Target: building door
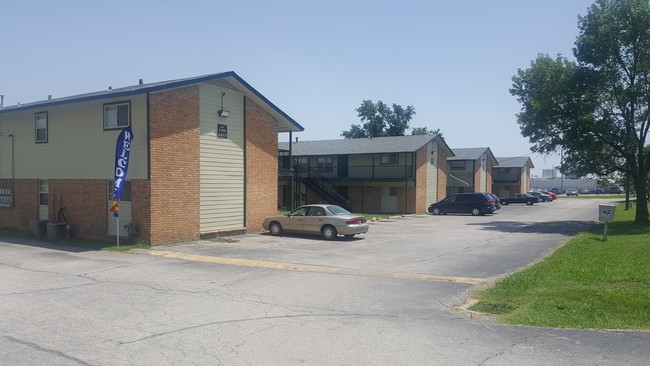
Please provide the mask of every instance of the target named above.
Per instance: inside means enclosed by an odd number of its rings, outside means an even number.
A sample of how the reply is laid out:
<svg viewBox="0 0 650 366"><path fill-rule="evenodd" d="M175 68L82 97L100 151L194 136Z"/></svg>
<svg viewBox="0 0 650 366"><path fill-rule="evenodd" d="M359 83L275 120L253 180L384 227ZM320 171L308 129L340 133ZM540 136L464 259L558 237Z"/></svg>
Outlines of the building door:
<svg viewBox="0 0 650 366"><path fill-rule="evenodd" d="M49 220L49 187L48 180L39 180L39 220Z"/></svg>
<svg viewBox="0 0 650 366"><path fill-rule="evenodd" d="M129 236L128 230L124 226L132 222L131 181L125 181L122 193L121 199L119 202L119 234L121 237L125 237ZM108 212L107 219L107 233L109 236L113 236L117 235L118 224L118 220L112 212ZM113 203L113 188L112 181L109 181L109 188L108 207L110 208Z"/></svg>
<svg viewBox="0 0 650 366"><path fill-rule="evenodd" d="M382 187L381 204L381 212L392 213L397 213L397 187Z"/></svg>
<svg viewBox="0 0 650 366"><path fill-rule="evenodd" d="M348 155L339 155L338 158L338 177L344 178L348 177L348 165L349 167L348 159Z"/></svg>

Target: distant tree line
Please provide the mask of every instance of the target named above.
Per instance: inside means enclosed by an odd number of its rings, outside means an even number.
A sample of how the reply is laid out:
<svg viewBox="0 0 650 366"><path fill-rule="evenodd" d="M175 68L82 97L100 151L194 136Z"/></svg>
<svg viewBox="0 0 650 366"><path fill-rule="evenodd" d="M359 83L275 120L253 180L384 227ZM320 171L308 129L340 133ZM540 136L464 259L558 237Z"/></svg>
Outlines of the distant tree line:
<svg viewBox="0 0 650 366"><path fill-rule="evenodd" d="M361 121L361 124L352 124L350 129L342 132L341 136L347 139L392 136L405 136L407 130L411 129L411 135L438 135L442 137L442 134L439 129L434 130L427 127L420 127L410 128L409 123L416 112L414 106L408 106L405 108L400 105L393 103L391 108L380 100L376 104L370 100L364 100L356 110Z"/></svg>

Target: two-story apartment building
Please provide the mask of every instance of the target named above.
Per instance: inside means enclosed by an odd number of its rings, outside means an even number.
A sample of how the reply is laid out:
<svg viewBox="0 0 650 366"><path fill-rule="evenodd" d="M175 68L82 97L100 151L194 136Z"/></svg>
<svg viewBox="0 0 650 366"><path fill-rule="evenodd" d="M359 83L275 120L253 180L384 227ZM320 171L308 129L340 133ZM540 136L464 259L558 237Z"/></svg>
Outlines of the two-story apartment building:
<svg viewBox="0 0 650 366"><path fill-rule="evenodd" d="M495 157L489 147L481 147L477 148L456 148L452 149L455 156L448 158L448 164L449 176L447 182L447 194L474 192L492 192L492 175L493 169L497 162Z"/></svg>
<svg viewBox="0 0 650 366"><path fill-rule="evenodd" d="M293 179L288 168L281 172L278 201L281 208L290 208L306 203L325 202L336 203L356 212L377 213L407 213L424 212L429 205L445 197L447 184L447 159L455 155L440 136L420 135L353 139L314 141L297 141L279 144L281 167L293 168ZM293 164L289 164L289 150L293 158Z"/></svg>
<svg viewBox="0 0 650 366"><path fill-rule="evenodd" d="M119 228L121 237L128 234L109 212L112 201L117 136L125 127L133 130L128 171L120 205L120 224L133 223L140 234L136 239L156 244L192 240L222 232L259 231L264 218L277 213L278 133L304 130L299 124L233 72L146 84L141 81L133 86L0 108L0 226L28 230L34 220L65 221L75 237L98 238L116 234Z"/></svg>
<svg viewBox="0 0 650 366"><path fill-rule="evenodd" d="M524 156L522 157L497 157L498 166L494 167L492 176L493 182L493 193L500 197L507 197L516 193L525 193L530 191L531 187L531 170L534 166L532 160L528 157Z"/></svg>

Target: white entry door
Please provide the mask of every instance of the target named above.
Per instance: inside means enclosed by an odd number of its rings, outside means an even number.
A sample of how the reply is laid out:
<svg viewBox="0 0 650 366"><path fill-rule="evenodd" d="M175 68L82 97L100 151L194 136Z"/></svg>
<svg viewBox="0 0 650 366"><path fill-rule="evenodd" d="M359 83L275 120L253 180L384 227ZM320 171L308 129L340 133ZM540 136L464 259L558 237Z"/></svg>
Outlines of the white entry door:
<svg viewBox="0 0 650 366"><path fill-rule="evenodd" d="M39 215L38 220L49 220L49 187L48 180L39 180Z"/></svg>
<svg viewBox="0 0 650 366"><path fill-rule="evenodd" d="M392 213L397 212L397 187L382 187L381 206L381 212Z"/></svg>
<svg viewBox="0 0 650 366"><path fill-rule="evenodd" d="M131 181L126 181L125 180L121 199L119 202L119 235L122 237L128 237L128 230L124 226L132 222L132 206ZM108 212L107 231L108 236L116 236L118 227L118 218L116 218L112 212ZM109 186L108 208L112 207L113 201L113 188L111 183L109 180Z"/></svg>

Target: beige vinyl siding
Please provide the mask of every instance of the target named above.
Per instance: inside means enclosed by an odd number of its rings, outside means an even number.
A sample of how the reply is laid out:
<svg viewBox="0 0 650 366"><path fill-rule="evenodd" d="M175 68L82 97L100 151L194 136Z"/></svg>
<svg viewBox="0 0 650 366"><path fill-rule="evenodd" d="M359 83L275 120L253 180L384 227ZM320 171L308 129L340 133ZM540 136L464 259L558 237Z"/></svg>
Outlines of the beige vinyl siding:
<svg viewBox="0 0 650 366"><path fill-rule="evenodd" d="M243 94L235 90L207 83L200 85L200 196L200 231L205 233L225 230L240 229L244 227L244 178L244 115ZM217 124L223 124L227 126L228 138L217 138ZM224 109L231 112L227 118L218 116L218 112L221 108L221 97L223 92L227 93L224 97Z"/></svg>
<svg viewBox="0 0 650 366"><path fill-rule="evenodd" d="M107 99L58 105L0 114L0 126L5 136L11 133L15 134L15 178L20 179L113 179L116 140L121 130L103 130L103 103L131 100L131 122L134 135L130 157L128 179L147 179L147 111L145 94L115 99ZM35 143L35 113L48 112L48 141L44 143ZM1 161L0 172L4 178L7 174L5 160L4 156ZM5 152L9 139L0 139L1 151Z"/></svg>
<svg viewBox="0 0 650 366"><path fill-rule="evenodd" d="M437 197L438 191L438 154L440 154L440 150L437 142L431 142L427 144L427 156L428 160L426 173L427 177L426 192L426 207L438 201ZM434 154L431 153L433 150Z"/></svg>
<svg viewBox="0 0 650 366"><path fill-rule="evenodd" d="M348 178L367 178L372 176L373 154L364 154L362 155L350 155L348 159Z"/></svg>
<svg viewBox="0 0 650 366"><path fill-rule="evenodd" d="M480 182L480 191L482 192L486 192L488 191L487 186L487 154L483 154L481 157L481 168L479 176Z"/></svg>

